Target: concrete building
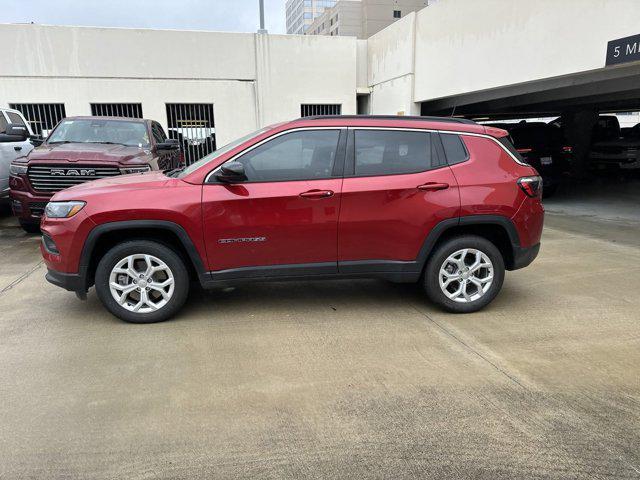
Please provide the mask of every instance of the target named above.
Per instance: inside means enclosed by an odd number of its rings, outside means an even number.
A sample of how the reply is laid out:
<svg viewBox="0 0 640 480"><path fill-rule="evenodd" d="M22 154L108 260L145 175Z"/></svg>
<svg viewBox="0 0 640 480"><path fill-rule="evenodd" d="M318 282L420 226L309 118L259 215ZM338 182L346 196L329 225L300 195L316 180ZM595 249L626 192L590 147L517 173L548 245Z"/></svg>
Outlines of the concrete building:
<svg viewBox="0 0 640 480"><path fill-rule="evenodd" d="M222 145L261 126L301 116L301 105L340 104L342 113L356 113L356 46L355 39L256 34L25 25L1 25L0 41L11 43L13 49L0 52L0 105L18 105L35 111L66 116L91 114L95 105L139 105L142 117L157 119L166 128L170 128L169 112L171 105L209 107L213 110L217 145Z"/></svg>
<svg viewBox="0 0 640 480"><path fill-rule="evenodd" d="M323 14L326 9L334 6L337 0L287 0L285 5L286 17L286 28L287 34L304 34L312 23L314 19Z"/></svg>
<svg viewBox="0 0 640 480"><path fill-rule="evenodd" d="M209 121L219 146L262 126L316 112L343 113L464 115L470 118L545 117L564 115L568 123L590 122L598 112L640 111L640 58L607 66L608 43L640 33L640 5L637 0L595 1L586 9L583 0L554 1L446 0L407 15L366 40L349 37L278 35L19 25L0 25L0 43L6 47L0 51L0 107L19 106L37 128L41 121L34 112L54 113L53 117L91 114L95 109L131 107L145 117L156 119L167 129L176 124L200 125ZM188 109L205 112L206 119L180 114Z"/></svg>
<svg viewBox="0 0 640 480"><path fill-rule="evenodd" d="M412 12L418 11L428 5L428 0L338 0L334 6L327 9L313 21L306 31L307 35L323 35L334 36L338 35L349 36L354 36L360 39L366 39Z"/></svg>

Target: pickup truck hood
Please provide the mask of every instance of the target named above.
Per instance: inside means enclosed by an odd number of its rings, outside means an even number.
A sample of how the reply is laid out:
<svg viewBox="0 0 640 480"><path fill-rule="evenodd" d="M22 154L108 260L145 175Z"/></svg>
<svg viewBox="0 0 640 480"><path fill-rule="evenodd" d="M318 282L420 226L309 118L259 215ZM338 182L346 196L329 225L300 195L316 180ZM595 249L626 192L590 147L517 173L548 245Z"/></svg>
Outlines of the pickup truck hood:
<svg viewBox="0 0 640 480"><path fill-rule="evenodd" d="M61 162L80 162L84 161L116 164L139 163L146 160L151 154L149 150L130 146L106 144L74 143L67 144L45 144L33 150L28 157L29 161L45 162L50 161Z"/></svg>

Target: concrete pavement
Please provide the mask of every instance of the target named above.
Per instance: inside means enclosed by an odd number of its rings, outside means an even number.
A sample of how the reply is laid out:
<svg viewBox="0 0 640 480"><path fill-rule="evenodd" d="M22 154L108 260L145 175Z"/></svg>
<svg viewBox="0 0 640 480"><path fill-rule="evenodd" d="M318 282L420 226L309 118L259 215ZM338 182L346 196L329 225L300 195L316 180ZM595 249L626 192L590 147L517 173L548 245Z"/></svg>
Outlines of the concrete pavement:
<svg viewBox="0 0 640 480"><path fill-rule="evenodd" d="M572 223L559 215L550 217L540 258L528 269L507 274L503 291L490 307L477 314L458 316L442 313L427 302L418 288L375 281L258 284L229 291L194 292L186 309L174 321L152 325L127 325L107 314L92 291L86 303L45 282L35 237L26 237L7 218L0 223L0 478L456 478L510 479L523 478L640 478L640 244L610 241L615 232Z"/></svg>

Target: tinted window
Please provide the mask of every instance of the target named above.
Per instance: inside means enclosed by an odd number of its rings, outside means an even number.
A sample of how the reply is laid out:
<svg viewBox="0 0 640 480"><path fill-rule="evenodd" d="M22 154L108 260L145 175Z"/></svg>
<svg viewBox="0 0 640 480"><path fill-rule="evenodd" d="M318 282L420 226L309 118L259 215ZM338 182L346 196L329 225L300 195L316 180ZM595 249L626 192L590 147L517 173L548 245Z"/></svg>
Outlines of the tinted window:
<svg viewBox="0 0 640 480"><path fill-rule="evenodd" d="M444 134L443 132L440 136L444 149L448 164L450 165L460 163L465 161L469 158L463 142L459 135L451 134Z"/></svg>
<svg viewBox="0 0 640 480"><path fill-rule="evenodd" d="M339 130L317 130L313 131L301 131L285 134L263 144L237 159L244 165L246 174L249 181L273 181L319 179L331 177L334 164L339 136Z"/></svg>
<svg viewBox="0 0 640 480"><path fill-rule="evenodd" d="M528 165L526 161L515 148L511 139L507 136L496 139L517 159L520 164Z"/></svg>
<svg viewBox="0 0 640 480"><path fill-rule="evenodd" d="M413 173L427 170L438 165L432 160L435 156L432 151L431 133L425 132L393 131L373 130L356 130L355 135L355 175L367 176L380 175Z"/></svg>
<svg viewBox="0 0 640 480"><path fill-rule="evenodd" d="M17 114L14 112L6 112L10 123L15 124L26 127L26 125L21 116Z"/></svg>
<svg viewBox="0 0 640 480"><path fill-rule="evenodd" d="M66 142L81 143L112 143L121 144L129 146L148 147L149 143L147 128L144 122L132 122L116 120L105 120L97 117L90 119L63 120L49 137L48 143L62 143Z"/></svg>
<svg viewBox="0 0 640 480"><path fill-rule="evenodd" d="M152 133L156 143L161 143L165 141L166 140L166 136L163 129L162 128L159 124L153 122L152 127Z"/></svg>
<svg viewBox="0 0 640 480"><path fill-rule="evenodd" d="M4 133L6 132L6 128L8 123L5 119L5 118L1 111L0 114L0 133Z"/></svg>

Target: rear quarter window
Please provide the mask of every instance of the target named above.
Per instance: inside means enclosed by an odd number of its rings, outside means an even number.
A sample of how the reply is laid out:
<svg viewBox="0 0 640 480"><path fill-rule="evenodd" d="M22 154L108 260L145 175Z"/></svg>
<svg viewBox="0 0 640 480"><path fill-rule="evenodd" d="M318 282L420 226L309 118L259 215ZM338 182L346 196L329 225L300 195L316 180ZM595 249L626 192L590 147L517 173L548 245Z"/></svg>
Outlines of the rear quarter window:
<svg viewBox="0 0 640 480"><path fill-rule="evenodd" d="M440 136L448 163L450 165L461 163L469 159L469 155L463 141L458 134L441 133Z"/></svg>
<svg viewBox="0 0 640 480"><path fill-rule="evenodd" d="M505 136L497 139L511 154L515 158L517 162L523 165L529 165L527 163L516 149L513 144L509 136Z"/></svg>

